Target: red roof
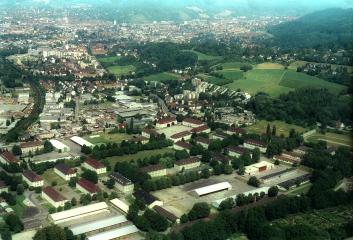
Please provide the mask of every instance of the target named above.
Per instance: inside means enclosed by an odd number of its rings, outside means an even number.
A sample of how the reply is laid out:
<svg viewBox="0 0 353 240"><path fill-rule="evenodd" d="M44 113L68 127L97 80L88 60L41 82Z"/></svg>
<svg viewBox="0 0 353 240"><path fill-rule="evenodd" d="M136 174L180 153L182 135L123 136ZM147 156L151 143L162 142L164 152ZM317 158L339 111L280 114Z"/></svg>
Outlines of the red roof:
<svg viewBox="0 0 353 240"><path fill-rule="evenodd" d="M245 129L235 127L231 127L228 131L239 134L239 133L244 134L246 133Z"/></svg>
<svg viewBox="0 0 353 240"><path fill-rule="evenodd" d="M210 128L206 125L203 125L192 129L191 131L195 133L203 132L204 131Z"/></svg>
<svg viewBox="0 0 353 240"><path fill-rule="evenodd" d="M48 186L43 188L43 192L48 196L55 202L59 202L61 201L68 200L63 196L56 190L52 187L50 186Z"/></svg>
<svg viewBox="0 0 353 240"><path fill-rule="evenodd" d="M65 175L71 175L75 173L75 170L72 168L71 168L65 164L64 163L60 163L58 164L54 167Z"/></svg>
<svg viewBox="0 0 353 240"><path fill-rule="evenodd" d="M244 153L246 149L242 147L238 146L230 146L229 148L228 146L228 151L238 153L238 154L242 154Z"/></svg>
<svg viewBox="0 0 353 240"><path fill-rule="evenodd" d="M203 123L203 122L197 119L191 118L187 118L182 121L185 122L197 125L202 125Z"/></svg>
<svg viewBox="0 0 353 240"><path fill-rule="evenodd" d="M22 174L23 174L23 176L27 178L30 182L35 182L42 181L43 179L42 177L38 175L34 172L30 170L24 170Z"/></svg>
<svg viewBox="0 0 353 240"><path fill-rule="evenodd" d="M174 163L179 166L190 164L193 163L200 162L200 158L196 157L190 157L188 158L179 160Z"/></svg>
<svg viewBox="0 0 353 240"><path fill-rule="evenodd" d="M38 147L43 145L43 142L41 141L33 141L29 142L21 143L20 146L22 149L25 148L34 147Z"/></svg>
<svg viewBox="0 0 353 240"><path fill-rule="evenodd" d="M165 118L158 120L158 122L156 123L160 124L164 124L171 123L176 121L176 117L167 117L169 118Z"/></svg>
<svg viewBox="0 0 353 240"><path fill-rule="evenodd" d="M97 186L93 183L83 178L82 178L78 180L77 184L79 185L90 193L94 194L98 192L100 190L98 186Z"/></svg>
<svg viewBox="0 0 353 240"><path fill-rule="evenodd" d="M195 137L197 138L195 139L198 144L198 142L203 143L208 145L212 142L211 141L210 139L198 136L199 137Z"/></svg>
<svg viewBox="0 0 353 240"><path fill-rule="evenodd" d="M177 133L171 136L170 137L170 138L177 139L185 137L190 135L192 134L188 131L184 131Z"/></svg>
<svg viewBox="0 0 353 240"><path fill-rule="evenodd" d="M190 150L192 147L192 145L191 144L184 141L179 141L174 144L176 145L183 148L188 149Z"/></svg>
<svg viewBox="0 0 353 240"><path fill-rule="evenodd" d="M248 139L249 140L245 140L245 143L255 146L260 147L266 147L266 144L260 141L256 140Z"/></svg>
<svg viewBox="0 0 353 240"><path fill-rule="evenodd" d="M91 158L87 159L86 158L85 163L86 163L95 169L100 169L105 167L104 165L95 159Z"/></svg>
<svg viewBox="0 0 353 240"><path fill-rule="evenodd" d="M16 157L10 152L8 151L3 152L0 156L4 159L9 163L18 163L18 161Z"/></svg>

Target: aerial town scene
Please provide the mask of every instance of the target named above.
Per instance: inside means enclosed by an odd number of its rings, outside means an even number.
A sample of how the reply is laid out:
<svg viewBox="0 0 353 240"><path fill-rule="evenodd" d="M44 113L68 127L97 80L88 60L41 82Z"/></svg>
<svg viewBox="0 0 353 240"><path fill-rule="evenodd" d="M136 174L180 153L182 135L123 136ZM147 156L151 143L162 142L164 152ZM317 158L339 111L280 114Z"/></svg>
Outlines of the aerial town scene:
<svg viewBox="0 0 353 240"><path fill-rule="evenodd" d="M141 240L353 240L353 103L353 2L342 0L284 1L246 0L145 0L118 1L108 0L0 0L0 240Z"/></svg>

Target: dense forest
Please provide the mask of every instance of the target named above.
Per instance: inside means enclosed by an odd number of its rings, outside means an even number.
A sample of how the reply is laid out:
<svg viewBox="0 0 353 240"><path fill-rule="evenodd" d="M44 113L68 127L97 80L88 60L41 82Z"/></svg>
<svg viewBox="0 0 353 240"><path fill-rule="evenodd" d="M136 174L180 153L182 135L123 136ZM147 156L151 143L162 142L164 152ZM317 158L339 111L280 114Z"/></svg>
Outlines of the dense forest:
<svg viewBox="0 0 353 240"><path fill-rule="evenodd" d="M348 47L352 48L353 30L353 9L330 9L308 14L296 20L271 27L269 31L274 37L274 42L275 44L285 48L318 48L322 47L326 49L329 48L348 48Z"/></svg>
<svg viewBox="0 0 353 240"><path fill-rule="evenodd" d="M253 111L259 118L265 119L271 121L276 119L285 121L288 123L293 123L304 126L309 126L314 125L318 122L325 126L329 125L334 126L336 121L340 121L346 124L352 124L352 111L350 103L347 100L330 93L327 89L298 89L296 91L281 95L277 100L264 93L257 94L248 104L248 109Z"/></svg>

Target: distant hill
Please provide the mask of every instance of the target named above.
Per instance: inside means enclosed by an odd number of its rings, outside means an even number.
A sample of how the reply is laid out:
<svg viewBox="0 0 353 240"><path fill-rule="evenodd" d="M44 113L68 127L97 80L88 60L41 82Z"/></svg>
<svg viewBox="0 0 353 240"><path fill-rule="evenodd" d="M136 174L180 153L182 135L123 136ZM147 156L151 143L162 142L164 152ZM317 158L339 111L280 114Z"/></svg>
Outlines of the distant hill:
<svg viewBox="0 0 353 240"><path fill-rule="evenodd" d="M0 7L27 7L31 6L38 7L73 7L77 5L96 7L97 11L101 12L103 17L125 22L132 22L169 20L180 21L195 19L202 19L231 17L238 16L252 16L257 15L261 16L276 15L285 15L300 16L307 13L333 7L340 7L344 8L353 7L353 2L348 0L314 0L310 1L304 0L273 0L269 1L259 0L0 0Z"/></svg>
<svg viewBox="0 0 353 240"><path fill-rule="evenodd" d="M269 32L274 36L273 40L275 44L287 48L321 47L333 47L331 46L342 47L352 45L353 37L353 9L336 9L329 9L312 13L304 16L296 20L277 25L270 28Z"/></svg>

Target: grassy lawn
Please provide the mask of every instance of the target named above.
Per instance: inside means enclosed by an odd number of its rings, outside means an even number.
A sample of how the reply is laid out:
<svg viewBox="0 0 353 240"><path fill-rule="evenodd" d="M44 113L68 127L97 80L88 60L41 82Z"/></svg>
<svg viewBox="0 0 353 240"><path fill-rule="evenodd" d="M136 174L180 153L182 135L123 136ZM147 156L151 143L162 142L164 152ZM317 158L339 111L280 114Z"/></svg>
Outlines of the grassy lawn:
<svg viewBox="0 0 353 240"><path fill-rule="evenodd" d="M113 74L117 75L128 74L129 72L133 72L135 69L136 68L132 65L128 65L124 66L115 65L115 66L108 67L108 71Z"/></svg>
<svg viewBox="0 0 353 240"><path fill-rule="evenodd" d="M51 183L55 181L57 183L57 187L58 186L66 185L66 181L54 172L54 169L48 169L47 172L46 170L42 176L44 180L47 184L51 185Z"/></svg>
<svg viewBox="0 0 353 240"><path fill-rule="evenodd" d="M90 136L86 136L83 138L93 144L105 144L111 142L120 142L124 140L128 140L128 139L132 138L132 136L124 133L117 133L111 134L105 133L101 133L100 132L99 137L90 138Z"/></svg>
<svg viewBox="0 0 353 240"><path fill-rule="evenodd" d="M144 80L147 81L160 81L175 80L179 80L180 78L180 76L176 74L167 72L163 72L163 73L154 74L144 77Z"/></svg>
<svg viewBox="0 0 353 240"><path fill-rule="evenodd" d="M120 156L110 157L106 159L108 159L111 166L114 167L117 162L125 161L136 160L141 158L149 157L160 154L170 153L174 153L174 150L170 148L164 148L162 149L152 150L148 150L139 152L136 154Z"/></svg>
<svg viewBox="0 0 353 240"><path fill-rule="evenodd" d="M16 216L17 214L20 218L22 215L25 207L26 207L23 202L25 198L23 195L21 195L16 197L16 205L10 207L16 212Z"/></svg>
<svg viewBox="0 0 353 240"><path fill-rule="evenodd" d="M328 145L337 146L342 146L353 147L353 138L352 134L340 134L327 132L326 134L316 133L313 134L309 136L305 139L305 141L309 141L316 142L320 140L322 141L326 141Z"/></svg>
<svg viewBox="0 0 353 240"><path fill-rule="evenodd" d="M244 71L232 69L225 69L223 70L217 71L217 73L223 74L224 78L231 80L235 80L242 79L244 75L243 72Z"/></svg>
<svg viewBox="0 0 353 240"><path fill-rule="evenodd" d="M186 50L187 52L191 52L196 54L198 56L198 60L201 61L205 61L220 60L222 59L222 56L218 56L208 55L197 51L191 50Z"/></svg>
<svg viewBox="0 0 353 240"><path fill-rule="evenodd" d="M209 82L209 83L221 86L228 84L230 84L228 83L232 81L228 79L224 79L213 76L208 75L204 74L198 74L197 77L201 78L205 81Z"/></svg>
<svg viewBox="0 0 353 240"><path fill-rule="evenodd" d="M294 189L287 192L285 193L288 195L292 196L296 196L303 193L306 194L310 189L312 185L311 183L306 183L308 184L304 184Z"/></svg>
<svg viewBox="0 0 353 240"><path fill-rule="evenodd" d="M99 61L103 63L113 63L121 58L120 56L112 56L110 57L102 57L98 58L98 62Z"/></svg>
<svg viewBox="0 0 353 240"><path fill-rule="evenodd" d="M225 62L227 63L222 63L221 65L223 68L223 70L240 70L240 67L244 65L245 64L247 63L237 62Z"/></svg>
<svg viewBox="0 0 353 240"><path fill-rule="evenodd" d="M276 125L277 136L278 135L284 134L284 136L288 136L291 129L295 129L297 132L302 133L307 131L308 129L292 124L288 124L282 121L274 121L270 122L263 120L257 122L253 125L249 126L245 128L248 132L259 134L265 134L267 129L267 125L270 124L271 126L271 130L273 125Z"/></svg>
<svg viewBox="0 0 353 240"><path fill-rule="evenodd" d="M292 88L301 88L305 87L316 88L327 88L330 92L334 93L338 93L345 89L346 87L342 85L326 81L322 79L302 73L301 73L291 70L287 71L286 71L280 83L280 85L285 87Z"/></svg>
<svg viewBox="0 0 353 240"><path fill-rule="evenodd" d="M237 80L233 81L233 83L226 85L231 89L235 90L240 88L244 91L254 95L259 92L265 92L273 96L278 96L281 94L289 92L292 89L284 86L280 86L280 83L285 72L285 70L273 69L255 69L244 73L244 78Z"/></svg>

